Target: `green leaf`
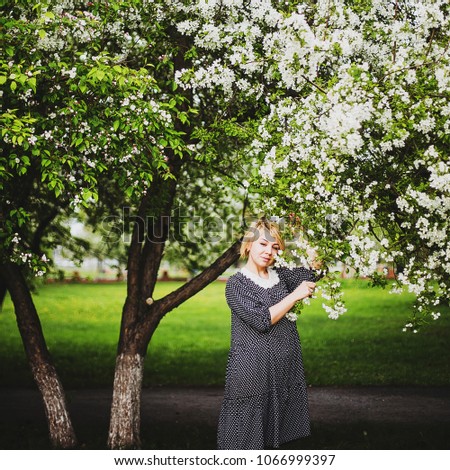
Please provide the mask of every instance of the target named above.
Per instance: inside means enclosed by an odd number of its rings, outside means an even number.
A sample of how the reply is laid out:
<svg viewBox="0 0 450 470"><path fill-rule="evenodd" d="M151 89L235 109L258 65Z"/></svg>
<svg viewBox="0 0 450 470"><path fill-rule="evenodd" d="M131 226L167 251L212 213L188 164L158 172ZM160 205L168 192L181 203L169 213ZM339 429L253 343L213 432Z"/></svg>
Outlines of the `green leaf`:
<svg viewBox="0 0 450 470"><path fill-rule="evenodd" d="M87 203L93 194L89 189L84 189L82 195L84 201Z"/></svg>
<svg viewBox="0 0 450 470"><path fill-rule="evenodd" d="M114 131L117 131L120 125L120 121L119 120L115 120L117 121L114 121L113 125Z"/></svg>
<svg viewBox="0 0 450 470"><path fill-rule="evenodd" d="M0 75L0 85L3 85L7 80L7 79L6 75Z"/></svg>
<svg viewBox="0 0 450 470"><path fill-rule="evenodd" d="M11 90L14 91L15 91L17 87L17 83L14 81L12 81L10 85Z"/></svg>
<svg viewBox="0 0 450 470"><path fill-rule="evenodd" d="M134 191L134 189L131 185L130 187L126 188L125 193L127 197L131 197Z"/></svg>
<svg viewBox="0 0 450 470"><path fill-rule="evenodd" d="M36 92L36 79L35 77L31 77L28 81L29 86L31 87L34 92Z"/></svg>
<svg viewBox="0 0 450 470"><path fill-rule="evenodd" d="M38 30L40 31L38 32L41 39L44 39L45 38L47 34L46 31L41 29L42 30Z"/></svg>

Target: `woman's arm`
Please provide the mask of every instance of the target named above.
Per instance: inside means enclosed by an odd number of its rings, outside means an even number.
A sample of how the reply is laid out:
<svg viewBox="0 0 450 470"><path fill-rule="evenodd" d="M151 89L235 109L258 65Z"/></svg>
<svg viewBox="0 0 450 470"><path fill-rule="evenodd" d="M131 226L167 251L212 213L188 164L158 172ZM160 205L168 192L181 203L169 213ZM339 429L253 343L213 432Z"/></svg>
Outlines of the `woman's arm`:
<svg viewBox="0 0 450 470"><path fill-rule="evenodd" d="M262 332L266 332L270 329L271 323L271 315L269 311L269 308L260 301L255 293L235 277L231 276L226 285L225 294L228 305L232 311L244 322L257 331Z"/></svg>
<svg viewBox="0 0 450 470"><path fill-rule="evenodd" d="M275 324L285 316L295 304L298 301L311 296L314 292L316 284L310 281L304 281L283 299L279 302L269 308L271 319L271 325Z"/></svg>
<svg viewBox="0 0 450 470"><path fill-rule="evenodd" d="M284 268L275 268L281 280L283 281L287 288L289 293L292 293L303 281L316 282L319 278L316 272L310 269L307 269L303 267L289 268L282 267Z"/></svg>

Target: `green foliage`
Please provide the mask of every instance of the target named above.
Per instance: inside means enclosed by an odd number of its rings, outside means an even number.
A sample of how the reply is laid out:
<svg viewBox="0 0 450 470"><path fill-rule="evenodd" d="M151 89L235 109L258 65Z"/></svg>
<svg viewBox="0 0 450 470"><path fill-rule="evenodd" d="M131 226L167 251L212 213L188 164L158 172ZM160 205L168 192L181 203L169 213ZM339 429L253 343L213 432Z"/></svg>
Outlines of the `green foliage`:
<svg viewBox="0 0 450 470"><path fill-rule="evenodd" d="M158 83L161 67L156 71L148 50L160 35L160 25L152 20L136 24L134 10L141 2L128 2L95 2L64 6L37 2L9 2L13 5L2 17L0 27L2 54L0 61L0 86L3 103L0 118L3 153L0 159L1 260L27 265L37 274L45 271L45 263L40 262L42 253L56 244L65 244L55 216L72 214L81 207L87 208L98 203L100 187L112 182L116 191L132 202L138 202L151 184L156 173L170 179L171 172L168 160L168 152L180 158L185 152L185 146L176 121L189 122L189 112L183 110L185 98L174 91L168 97ZM154 12L149 8L144 14L149 18Z"/></svg>

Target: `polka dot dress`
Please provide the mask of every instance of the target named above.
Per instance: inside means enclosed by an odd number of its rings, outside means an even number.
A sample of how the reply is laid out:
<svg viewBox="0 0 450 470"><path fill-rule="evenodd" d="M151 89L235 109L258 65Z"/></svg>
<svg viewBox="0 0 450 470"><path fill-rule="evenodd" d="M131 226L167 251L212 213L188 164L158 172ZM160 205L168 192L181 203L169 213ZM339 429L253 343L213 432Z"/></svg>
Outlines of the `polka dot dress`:
<svg viewBox="0 0 450 470"><path fill-rule="evenodd" d="M219 419L218 434L218 449L253 449L278 448L281 444L310 434L310 426L307 396L300 341L295 323L284 317L275 325L271 325L269 308L280 301L297 287L304 280L315 281L314 272L303 268L289 269L285 268L269 269L269 279L264 280L244 268L229 278L226 288L226 298L232 314L231 329L231 344L227 365L225 391Z"/></svg>

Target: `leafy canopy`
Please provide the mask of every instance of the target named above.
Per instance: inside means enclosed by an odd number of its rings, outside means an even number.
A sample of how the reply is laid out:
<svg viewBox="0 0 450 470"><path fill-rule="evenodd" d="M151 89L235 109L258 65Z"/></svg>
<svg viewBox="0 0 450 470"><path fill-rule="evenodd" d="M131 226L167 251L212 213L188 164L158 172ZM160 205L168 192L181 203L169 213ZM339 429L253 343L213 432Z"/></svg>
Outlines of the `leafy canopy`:
<svg viewBox="0 0 450 470"><path fill-rule="evenodd" d="M327 267L339 260L377 283L385 283L384 273L377 271L380 264L394 264L398 278L393 291L407 289L417 295L414 318L404 328L414 330L428 318L439 318L438 304L450 298L450 167L448 155L450 140L450 7L447 1L322 0L290 2L228 0L189 3L179 2L178 7L185 12L187 19L178 25L180 31L195 36L198 46L219 53L212 63L206 54L191 68L179 74L180 82L193 89L220 89L232 98L238 89L251 99L262 97L267 104L267 113L260 121L258 134L247 150L256 169L250 181L251 187L262 196L262 210L267 214L283 217L300 232L292 256L298 261L308 264L308 247L314 247ZM333 319L346 310L340 298L338 282L328 284L329 305L323 305Z"/></svg>

